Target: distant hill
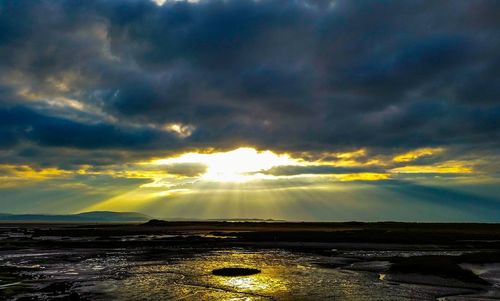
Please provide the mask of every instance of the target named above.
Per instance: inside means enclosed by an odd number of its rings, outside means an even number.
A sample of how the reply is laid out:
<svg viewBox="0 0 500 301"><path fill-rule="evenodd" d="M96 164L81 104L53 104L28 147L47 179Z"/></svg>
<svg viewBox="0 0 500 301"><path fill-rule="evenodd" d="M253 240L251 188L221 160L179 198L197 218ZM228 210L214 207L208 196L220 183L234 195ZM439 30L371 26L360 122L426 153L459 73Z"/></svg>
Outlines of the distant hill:
<svg viewBox="0 0 500 301"><path fill-rule="evenodd" d="M153 218L152 217L136 212L123 212L101 211L94 211L92 212L86 212L77 214L57 215L35 214L8 214L0 213L0 221L10 221L43 222L130 222L147 221Z"/></svg>
<svg viewBox="0 0 500 301"><path fill-rule="evenodd" d="M251 218L233 218L229 219L207 219L203 220L199 219L196 220L192 219L189 220L185 219L172 219L166 220L152 219L145 223L141 224L143 226L158 227L163 226L167 226L177 222L183 223L184 222L211 222L209 223L218 222L216 223L225 222L233 222L248 223L252 222L257 223L280 223L287 222L284 220L265 219Z"/></svg>
<svg viewBox="0 0 500 301"><path fill-rule="evenodd" d="M272 219L268 219L250 218L230 218L226 219L209 219L206 221L216 221L235 222L286 222L286 220Z"/></svg>

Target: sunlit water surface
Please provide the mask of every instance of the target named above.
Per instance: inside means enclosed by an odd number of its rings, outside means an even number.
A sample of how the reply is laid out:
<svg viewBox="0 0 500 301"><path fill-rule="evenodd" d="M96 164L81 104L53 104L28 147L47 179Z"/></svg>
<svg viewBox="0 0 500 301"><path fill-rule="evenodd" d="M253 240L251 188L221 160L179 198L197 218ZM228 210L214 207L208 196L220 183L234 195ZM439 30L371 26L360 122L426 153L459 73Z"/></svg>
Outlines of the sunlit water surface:
<svg viewBox="0 0 500 301"><path fill-rule="evenodd" d="M326 259L320 257L296 254L280 250L250 251L234 250L212 252L169 262L153 262L130 267L130 276L122 280L111 280L99 284L100 288L117 299L140 300L301 300L434 300L435 296L460 292L464 290L405 284L398 284L381 281L378 274L360 271L321 268L315 263ZM214 269L224 267L247 267L260 269L261 273L255 275L238 277L216 276L211 273Z"/></svg>
<svg viewBox="0 0 500 301"><path fill-rule="evenodd" d="M440 296L466 293L465 289L391 282L383 280L378 273L348 269L323 268L317 263L327 263L336 258L278 250L257 250L227 249L193 254L182 250L174 251L170 250L152 259L146 259L126 250L113 250L90 258L83 256L81 261L73 262L50 260L51 255L60 257L60 253L41 253L37 256L7 255L0 256L0 263L5 264L30 265L38 262L41 269L36 272L44 279L72 281L75 292L95 294L92 300L434 300ZM236 277L218 276L212 275L212 270L225 267L245 267L261 269L261 273L249 276ZM78 256L77 252L68 256Z"/></svg>

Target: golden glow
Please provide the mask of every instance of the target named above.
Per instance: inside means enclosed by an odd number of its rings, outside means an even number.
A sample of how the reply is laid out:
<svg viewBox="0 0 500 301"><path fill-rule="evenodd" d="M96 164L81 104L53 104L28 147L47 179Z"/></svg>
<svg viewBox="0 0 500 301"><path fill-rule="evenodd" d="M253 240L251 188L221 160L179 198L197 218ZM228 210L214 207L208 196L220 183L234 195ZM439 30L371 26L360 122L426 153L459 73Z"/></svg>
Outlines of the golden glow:
<svg viewBox="0 0 500 301"><path fill-rule="evenodd" d="M252 148L239 148L232 151L206 154L202 153L187 153L178 157L158 160L152 163L159 165L163 165L179 163L197 163L207 165L207 171L200 177L205 180L223 182L240 182L260 178L265 178L266 176L259 173L259 171L266 170L276 166L285 165L297 165L298 161L291 158L286 154L278 155L270 151L258 151Z"/></svg>
<svg viewBox="0 0 500 301"><path fill-rule="evenodd" d="M322 153L320 159L313 162L303 161L305 165L322 165L340 167L350 167L373 166L382 166L388 164L379 158L375 157L369 157L366 149L358 149L358 150L346 152L328 153Z"/></svg>
<svg viewBox="0 0 500 301"><path fill-rule="evenodd" d="M424 173L449 174L467 174L475 172L471 167L468 166L467 162L455 161L448 161L440 164L421 166L407 166L395 168L390 171L396 173L402 173L411 174Z"/></svg>
<svg viewBox="0 0 500 301"><path fill-rule="evenodd" d="M37 102L42 102L52 107L67 108L74 109L80 111L95 111L95 109L88 105L83 103L79 100L66 97L62 96L52 97L48 97L44 95L35 93L29 90L25 89L20 91L19 94L24 98L30 101ZM54 88L64 90L65 86L63 82L54 82Z"/></svg>
<svg viewBox="0 0 500 301"><path fill-rule="evenodd" d="M80 210L80 212L97 211L107 210L116 211L136 211L152 202L159 196L149 191L142 191L144 190L139 188L127 192L122 194L119 194L110 198L84 208Z"/></svg>
<svg viewBox="0 0 500 301"><path fill-rule="evenodd" d="M371 154L363 149L342 153L296 153L292 156L286 153L277 153L270 150L260 151L246 146L229 151L216 153L212 148L156 160L108 165L98 168L88 165L81 165L72 170L66 170L53 167L40 168L28 165L0 164L0 188L21 187L29 185L46 185L50 189L63 189L95 196L94 203L82 203L80 211L108 210L115 211L140 211L144 208L157 208L175 216L203 216L208 218L217 217L222 212L228 216L244 217L249 208L263 216L282 216L282 206L271 206L285 200L291 204L305 199L320 200L328 193L352 189L353 185L348 185L343 182L366 181L381 181L393 178L420 181L435 179L438 174L454 174L456 178L486 181L488 174L482 170L488 160L441 160L433 157L433 164L419 165L410 162L421 157L436 155L446 150L439 148L418 149L396 156ZM257 285L244 278L227 284L233 286ZM284 170L291 170L290 174L263 172L281 165ZM171 128L182 132L180 124ZM349 167L327 169L322 166ZM184 204L197 204L188 207Z"/></svg>
<svg viewBox="0 0 500 301"><path fill-rule="evenodd" d="M393 160L395 162L409 162L425 156L430 156L442 153L445 150L442 148L420 148L394 157Z"/></svg>
<svg viewBox="0 0 500 301"><path fill-rule="evenodd" d="M54 168L35 169L27 165L11 165L5 164L0 166L0 172L3 176L1 178L19 179L30 180L41 180L49 178L57 177L67 175L72 173L70 172Z"/></svg>
<svg viewBox="0 0 500 301"><path fill-rule="evenodd" d="M364 149L360 149L355 151L350 152L336 153L334 155L339 158L344 159L351 159L365 156L366 154L366 150Z"/></svg>
<svg viewBox="0 0 500 301"><path fill-rule="evenodd" d="M254 253L249 253L236 251L226 252L217 256L213 256L212 260L203 264L206 273L210 273L214 269L224 267L236 267L259 268L263 271L261 273L249 276L232 277L216 276L210 277L209 281L214 283L221 287L236 291L256 293L260 295L277 294L288 291L288 284L282 275L286 272L280 267L276 267L269 264L265 261L270 259L265 255Z"/></svg>
<svg viewBox="0 0 500 301"><path fill-rule="evenodd" d="M290 292L292 288L290 274L300 276L306 271L297 264L288 265L281 260L285 255L276 255L271 252L248 252L235 250L233 251L226 250L218 252L213 252L196 256L181 258L172 263L167 262L157 264L137 265L131 266L131 276L126 279L123 284L126 289L117 291L117 299L151 299L152 296L162 300L224 300L228 301L273 300L289 300ZM239 277L228 277L211 275L213 269L236 266L257 268L261 270L261 274ZM132 293L135 298L129 298ZM188 271L189 275L183 276ZM166 297L164 291L168 292Z"/></svg>
<svg viewBox="0 0 500 301"><path fill-rule="evenodd" d="M385 180L390 178L390 174L386 173L355 173L353 174L346 174L338 175L337 178L338 178L342 181L372 181Z"/></svg>
<svg viewBox="0 0 500 301"><path fill-rule="evenodd" d="M195 127L191 125L178 123L168 123L170 124L166 124L163 128L164 130L172 132L179 136L179 137L184 138L188 137L192 134L195 129Z"/></svg>

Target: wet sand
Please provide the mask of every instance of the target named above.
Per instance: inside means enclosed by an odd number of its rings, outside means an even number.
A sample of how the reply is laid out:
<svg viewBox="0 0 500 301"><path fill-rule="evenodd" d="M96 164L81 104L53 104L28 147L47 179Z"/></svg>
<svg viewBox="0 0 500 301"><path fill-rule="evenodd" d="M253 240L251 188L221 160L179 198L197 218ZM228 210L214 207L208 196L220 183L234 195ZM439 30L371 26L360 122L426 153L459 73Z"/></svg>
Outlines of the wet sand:
<svg viewBox="0 0 500 301"><path fill-rule="evenodd" d="M181 222L152 222L141 224L0 224L0 299L13 300L288 300L479 300L500 298L500 225L492 224L346 223ZM245 269L257 269L259 273L248 275L221 276L213 271L224 268Z"/></svg>

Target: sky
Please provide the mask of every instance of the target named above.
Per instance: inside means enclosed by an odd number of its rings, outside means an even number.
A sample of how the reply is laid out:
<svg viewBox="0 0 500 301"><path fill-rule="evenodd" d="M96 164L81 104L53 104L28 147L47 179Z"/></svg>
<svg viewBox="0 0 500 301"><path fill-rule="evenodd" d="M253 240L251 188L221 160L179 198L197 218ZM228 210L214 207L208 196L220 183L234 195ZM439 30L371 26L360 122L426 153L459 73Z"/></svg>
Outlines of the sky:
<svg viewBox="0 0 500 301"><path fill-rule="evenodd" d="M0 0L0 212L61 214L100 210L141 212L159 218L205 219L210 218L256 218L307 221L433 221L500 222L500 1L459 0L449 1L239 0L164 1L140 0Z"/></svg>

